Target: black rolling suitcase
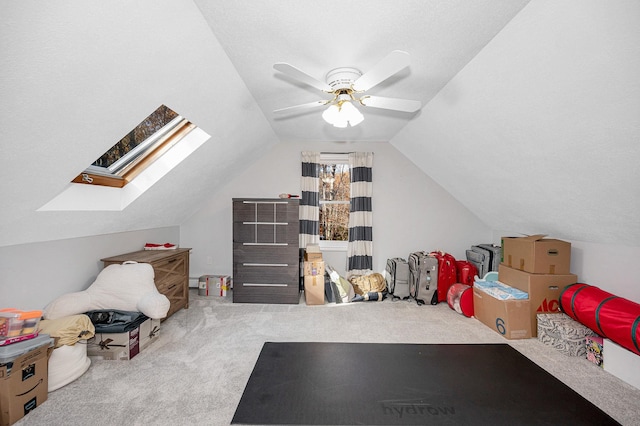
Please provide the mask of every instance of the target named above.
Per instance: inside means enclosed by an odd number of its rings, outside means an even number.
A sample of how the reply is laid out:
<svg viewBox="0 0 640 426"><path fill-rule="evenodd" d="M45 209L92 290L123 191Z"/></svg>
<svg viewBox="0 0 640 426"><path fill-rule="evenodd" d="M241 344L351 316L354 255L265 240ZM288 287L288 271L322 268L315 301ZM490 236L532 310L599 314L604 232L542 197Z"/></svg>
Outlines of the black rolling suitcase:
<svg viewBox="0 0 640 426"><path fill-rule="evenodd" d="M387 288L393 299L405 299L410 296L409 287L409 269L408 262L402 258L391 258L387 260L385 272L386 271Z"/></svg>

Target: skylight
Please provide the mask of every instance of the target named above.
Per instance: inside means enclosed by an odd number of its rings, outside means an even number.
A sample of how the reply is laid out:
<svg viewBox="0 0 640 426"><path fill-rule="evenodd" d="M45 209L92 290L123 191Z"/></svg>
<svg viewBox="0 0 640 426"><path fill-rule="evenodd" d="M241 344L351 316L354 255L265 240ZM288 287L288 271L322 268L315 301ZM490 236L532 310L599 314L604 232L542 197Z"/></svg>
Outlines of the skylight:
<svg viewBox="0 0 640 426"><path fill-rule="evenodd" d="M38 210L43 211L107 211L122 210L209 139L209 135L183 117L166 106L162 105L83 171L57 196Z"/></svg>
<svg viewBox="0 0 640 426"><path fill-rule="evenodd" d="M158 158L193 129L194 125L174 111L162 104L152 113L94 162L71 182L85 184L122 187L131 181L152 162Z"/></svg>

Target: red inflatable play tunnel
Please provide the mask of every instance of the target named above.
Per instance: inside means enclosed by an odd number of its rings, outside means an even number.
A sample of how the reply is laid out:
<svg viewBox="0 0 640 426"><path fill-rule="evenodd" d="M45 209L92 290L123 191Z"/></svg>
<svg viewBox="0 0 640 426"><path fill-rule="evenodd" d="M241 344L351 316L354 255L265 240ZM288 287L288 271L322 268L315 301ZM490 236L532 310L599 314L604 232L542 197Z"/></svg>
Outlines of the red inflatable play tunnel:
<svg viewBox="0 0 640 426"><path fill-rule="evenodd" d="M609 293L597 287L582 283L578 283L565 287L560 296L560 303L562 311L577 321L585 325L602 336L608 338L640 356L640 304Z"/></svg>
<svg viewBox="0 0 640 426"><path fill-rule="evenodd" d="M447 300L448 304L453 310L466 316L466 317L470 317L474 315L473 294L473 290L472 286L460 283L454 283L449 289L447 293Z"/></svg>

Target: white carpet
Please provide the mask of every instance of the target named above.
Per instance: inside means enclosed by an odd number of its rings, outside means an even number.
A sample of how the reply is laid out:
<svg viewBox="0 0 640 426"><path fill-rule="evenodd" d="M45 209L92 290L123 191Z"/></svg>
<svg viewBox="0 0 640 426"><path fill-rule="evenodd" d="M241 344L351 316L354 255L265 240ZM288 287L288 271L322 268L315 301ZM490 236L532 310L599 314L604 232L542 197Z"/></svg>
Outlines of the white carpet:
<svg viewBox="0 0 640 426"><path fill-rule="evenodd" d="M592 402L624 425L640 425L640 391L584 359L568 357L533 339L509 341L474 319L457 314L444 303L434 306L418 306L413 302L400 301L366 302L338 305L306 306L302 297L300 305L272 305L232 304L230 296L226 298L197 296L197 290L191 289L190 309L180 311L162 323L160 335L149 347L130 361L93 361L88 371L76 381L49 394L49 399L17 423L19 425L229 425L264 341L293 341L411 343L508 343Z"/></svg>

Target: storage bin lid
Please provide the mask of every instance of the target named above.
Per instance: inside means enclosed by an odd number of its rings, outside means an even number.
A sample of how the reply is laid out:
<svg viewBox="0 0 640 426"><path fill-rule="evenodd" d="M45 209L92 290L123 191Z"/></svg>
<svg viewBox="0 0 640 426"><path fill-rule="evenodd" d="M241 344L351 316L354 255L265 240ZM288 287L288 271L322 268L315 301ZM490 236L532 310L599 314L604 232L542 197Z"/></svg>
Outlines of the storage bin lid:
<svg viewBox="0 0 640 426"><path fill-rule="evenodd" d="M54 339L47 334L41 334L31 339L11 344L4 346L0 346L0 364L5 364L11 362L16 358L25 353L44 345L51 346L53 345Z"/></svg>

